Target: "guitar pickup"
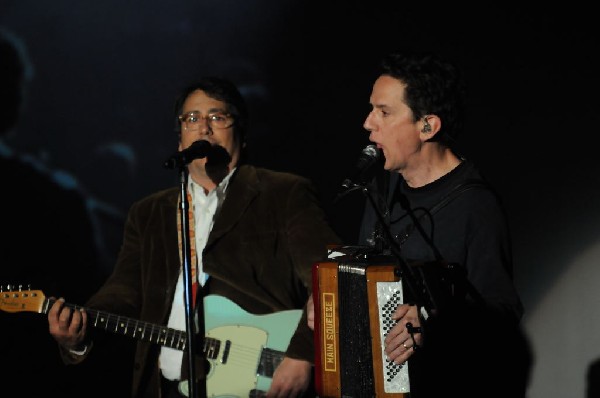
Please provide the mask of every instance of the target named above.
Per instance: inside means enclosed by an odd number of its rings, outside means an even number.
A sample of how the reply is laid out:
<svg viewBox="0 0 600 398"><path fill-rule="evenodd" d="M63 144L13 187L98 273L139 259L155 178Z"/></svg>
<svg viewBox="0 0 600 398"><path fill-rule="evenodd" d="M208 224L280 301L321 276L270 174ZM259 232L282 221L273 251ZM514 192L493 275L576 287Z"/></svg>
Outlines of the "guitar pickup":
<svg viewBox="0 0 600 398"><path fill-rule="evenodd" d="M225 346L223 351L223 355L221 361L222 364L226 364L228 360L229 353L230 353L231 346L231 342L232 341L228 340L225 342Z"/></svg>
<svg viewBox="0 0 600 398"><path fill-rule="evenodd" d="M207 359L214 360L217 358L220 350L221 345L221 341L220 341L216 339L208 339L206 340L205 341L205 354Z"/></svg>

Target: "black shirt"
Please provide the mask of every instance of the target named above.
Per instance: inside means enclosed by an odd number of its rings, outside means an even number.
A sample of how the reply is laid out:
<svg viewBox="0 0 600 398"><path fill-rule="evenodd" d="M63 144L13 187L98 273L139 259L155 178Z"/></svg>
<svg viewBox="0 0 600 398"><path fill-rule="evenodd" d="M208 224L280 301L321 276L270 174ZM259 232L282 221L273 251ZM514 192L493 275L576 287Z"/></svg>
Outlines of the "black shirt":
<svg viewBox="0 0 600 398"><path fill-rule="evenodd" d="M387 173L388 177L373 193L389 231L399 249L401 257L409 263L420 263L438 261L462 266L469 283L488 305L512 314L518 320L522 317L523 307L512 281L512 259L510 235L505 214L498 195L491 189L473 163L464 160L460 165L436 181L419 188L410 188L398 173ZM390 246L385 233L377 232L381 227L373 206L367 201L359 238L359 245L382 245L384 249ZM378 195L383 190L388 192L384 195Z"/></svg>

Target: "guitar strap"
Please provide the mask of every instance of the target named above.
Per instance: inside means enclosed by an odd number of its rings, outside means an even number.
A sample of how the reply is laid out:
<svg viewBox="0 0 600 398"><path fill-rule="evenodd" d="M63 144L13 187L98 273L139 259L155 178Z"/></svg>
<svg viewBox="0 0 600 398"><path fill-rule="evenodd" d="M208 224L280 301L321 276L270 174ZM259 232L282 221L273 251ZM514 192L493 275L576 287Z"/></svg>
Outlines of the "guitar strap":
<svg viewBox="0 0 600 398"><path fill-rule="evenodd" d="M192 263L191 270L191 277L194 282L192 286L193 305L195 308L196 302L196 297L199 284L197 275L198 271L198 262L196 250L195 228L194 221L193 203L191 195L188 190L187 194L188 206L188 212L190 244L190 255ZM181 214L181 194L179 200L179 204L177 214L178 245L179 249L180 263L183 269L182 246L182 237Z"/></svg>
<svg viewBox="0 0 600 398"><path fill-rule="evenodd" d="M200 330L204 330L204 326L203 317L197 318L196 306L199 305L197 301L197 293L199 289L198 272L198 260L196 248L195 227L194 209L192 197L189 191L187 191L189 228L190 244L190 254L192 263L191 270L191 276L193 281L192 290L192 297L194 312L196 320L201 322L202 326ZM181 212L181 207L179 204L177 215L178 244L179 248L180 262L183 269L182 248L182 239ZM181 380L184 381L189 380L189 369L188 365L189 357L187 350L184 350L181 368ZM199 362L199 356L197 356L195 366L197 370L202 368L203 364ZM178 200L181 201L181 194Z"/></svg>

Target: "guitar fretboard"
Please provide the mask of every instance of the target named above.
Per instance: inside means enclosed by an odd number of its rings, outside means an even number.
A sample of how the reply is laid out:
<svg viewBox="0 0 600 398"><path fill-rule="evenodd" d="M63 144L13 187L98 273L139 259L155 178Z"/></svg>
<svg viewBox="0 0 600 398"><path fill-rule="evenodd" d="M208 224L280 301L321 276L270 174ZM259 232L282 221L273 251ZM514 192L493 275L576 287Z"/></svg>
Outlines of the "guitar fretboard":
<svg viewBox="0 0 600 398"><path fill-rule="evenodd" d="M187 336L185 331L175 329L130 318L72 304L65 303L65 306L75 310L84 310L88 315L88 324L94 327L102 329L106 331L161 345L167 347L179 350L185 350L187 342ZM221 341L215 338L205 337L203 347L203 352L208 359L214 359L218 356L221 346ZM56 300L52 299L46 298L42 310L45 315Z"/></svg>

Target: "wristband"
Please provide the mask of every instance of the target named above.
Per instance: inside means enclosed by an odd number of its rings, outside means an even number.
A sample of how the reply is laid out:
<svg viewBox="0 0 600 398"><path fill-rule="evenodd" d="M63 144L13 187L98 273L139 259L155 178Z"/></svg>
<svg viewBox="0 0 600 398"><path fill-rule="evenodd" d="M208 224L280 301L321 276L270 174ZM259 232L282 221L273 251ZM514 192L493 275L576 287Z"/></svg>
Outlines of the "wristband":
<svg viewBox="0 0 600 398"><path fill-rule="evenodd" d="M88 345L84 345L82 350L72 349L68 349L69 352L75 355L80 356L84 355L87 353L88 349Z"/></svg>

